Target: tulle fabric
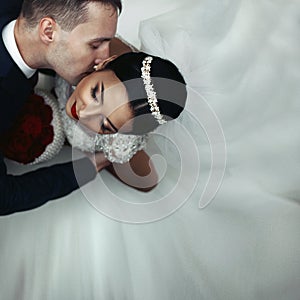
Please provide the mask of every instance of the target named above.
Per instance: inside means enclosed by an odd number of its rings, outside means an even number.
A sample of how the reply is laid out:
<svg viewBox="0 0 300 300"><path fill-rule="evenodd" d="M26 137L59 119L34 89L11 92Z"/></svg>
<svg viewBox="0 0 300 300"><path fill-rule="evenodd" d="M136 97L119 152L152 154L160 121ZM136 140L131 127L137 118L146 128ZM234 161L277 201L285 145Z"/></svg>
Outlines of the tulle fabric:
<svg viewBox="0 0 300 300"><path fill-rule="evenodd" d="M104 170L94 182L64 198L50 203L36 210L0 219L0 266L0 289L2 299L75 299L179 299L238 299L255 300L284 299L299 300L299 228L300 222L299 199L299 159L300 137L298 132L299 122L300 39L298 22L300 14L300 5L295 1L234 1L198 1L198 5L185 8L144 22L140 28L143 50L172 59L178 64L188 82L191 91L187 110L177 122L172 122L160 132L154 133L147 145L147 151L161 154L165 161L159 160L158 168L164 176L156 189L146 194L125 187ZM178 188L178 194L189 195L188 200L167 216L156 221L143 224L131 224L116 221L96 209L86 196L90 189L95 189L101 201L101 191L107 189L124 200L138 203L159 199ZM226 139L227 154L226 169L222 184L215 197L205 209L199 210L199 200L209 174L211 163L211 154L207 136L201 127L201 120L194 119L199 103L206 100L220 120ZM189 168L200 168L199 177L193 189L186 188L188 181L195 180L186 175L186 184L175 185L182 179L179 148L192 138L195 146L183 148L191 159ZM69 159L71 150L64 147L62 154ZM11 165L11 172L19 172ZM168 143L167 136L174 136Z"/></svg>

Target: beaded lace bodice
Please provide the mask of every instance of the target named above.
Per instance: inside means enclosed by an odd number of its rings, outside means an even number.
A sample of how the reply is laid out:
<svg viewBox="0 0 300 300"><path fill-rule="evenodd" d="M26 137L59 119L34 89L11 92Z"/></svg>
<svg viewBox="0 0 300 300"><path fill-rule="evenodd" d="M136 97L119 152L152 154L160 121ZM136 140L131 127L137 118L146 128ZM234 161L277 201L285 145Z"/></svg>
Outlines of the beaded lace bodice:
<svg viewBox="0 0 300 300"><path fill-rule="evenodd" d="M72 119L66 114L65 105L72 91L72 86L60 77L57 77L55 81L55 91L58 98L59 106L61 112L63 124L66 136L70 144L74 147L87 152L91 152L102 151L107 159L111 162L122 163L128 162L136 152L143 149L146 145L147 139L147 135L126 135L117 133L115 134L97 134L87 131L87 129L80 126L79 123Z"/></svg>

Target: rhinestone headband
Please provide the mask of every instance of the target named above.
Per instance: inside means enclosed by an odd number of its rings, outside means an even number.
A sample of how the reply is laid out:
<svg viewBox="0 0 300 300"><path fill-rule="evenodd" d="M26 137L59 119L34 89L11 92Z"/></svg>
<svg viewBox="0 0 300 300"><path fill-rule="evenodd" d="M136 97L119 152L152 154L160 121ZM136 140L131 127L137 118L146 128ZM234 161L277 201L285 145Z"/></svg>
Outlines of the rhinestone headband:
<svg viewBox="0 0 300 300"><path fill-rule="evenodd" d="M142 61L143 65L141 68L142 75L141 76L143 80L144 85L148 100L148 105L149 103L151 113L155 119L156 119L159 124L163 124L167 122L163 117L160 112L156 95L156 93L154 90L153 85L151 81L150 73L151 67L151 63L154 57L148 56Z"/></svg>

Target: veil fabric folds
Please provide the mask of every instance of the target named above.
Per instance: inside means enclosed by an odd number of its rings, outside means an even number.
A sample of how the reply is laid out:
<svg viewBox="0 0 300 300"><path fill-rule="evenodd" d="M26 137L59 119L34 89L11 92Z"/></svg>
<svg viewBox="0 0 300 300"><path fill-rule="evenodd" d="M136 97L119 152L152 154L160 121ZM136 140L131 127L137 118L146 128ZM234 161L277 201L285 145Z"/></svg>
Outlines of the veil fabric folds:
<svg viewBox="0 0 300 300"><path fill-rule="evenodd" d="M95 181L59 200L50 202L36 210L0 218L0 281L1 299L51 300L64 299L131 299L162 300L203 299L207 300L226 299L260 300L279 299L299 300L300 262L299 258L300 198L299 182L300 174L300 116L300 37L299 30L300 4L296 1L202 0L165 14L143 21L140 27L140 37L143 51L168 58L177 64L185 77L190 91L186 112L181 117L150 137L146 150L161 155L156 162L163 178L157 188L146 194L131 189L121 184L106 171L101 172ZM175 190L177 195L188 195L187 200L176 206L172 213L154 222L135 224L117 221L105 214L105 208L97 209L98 202L88 200L87 194L97 195L97 201L111 204L115 197L137 204L156 202ZM199 105L206 103L215 114L223 131L226 144L226 167L222 183L212 201L203 209L199 209L199 201L211 168L211 150L209 137L202 126L203 120L197 120ZM65 147L57 161L68 159L74 154ZM9 165L12 173L20 172L13 163ZM183 166L192 172L181 177ZM188 158L185 166L181 165L181 159ZM221 160L215 170L222 170Z"/></svg>

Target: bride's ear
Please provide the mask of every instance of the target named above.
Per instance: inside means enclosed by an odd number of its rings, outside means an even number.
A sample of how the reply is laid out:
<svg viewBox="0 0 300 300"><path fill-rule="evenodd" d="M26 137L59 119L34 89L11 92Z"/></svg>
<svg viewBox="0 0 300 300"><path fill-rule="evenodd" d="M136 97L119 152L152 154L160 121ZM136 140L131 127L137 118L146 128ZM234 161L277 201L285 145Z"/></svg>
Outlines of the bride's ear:
<svg viewBox="0 0 300 300"><path fill-rule="evenodd" d="M114 55L104 60L98 64L94 65L94 67L93 67L95 71L98 71L104 69L107 64L111 61L115 59L117 56L118 55Z"/></svg>

